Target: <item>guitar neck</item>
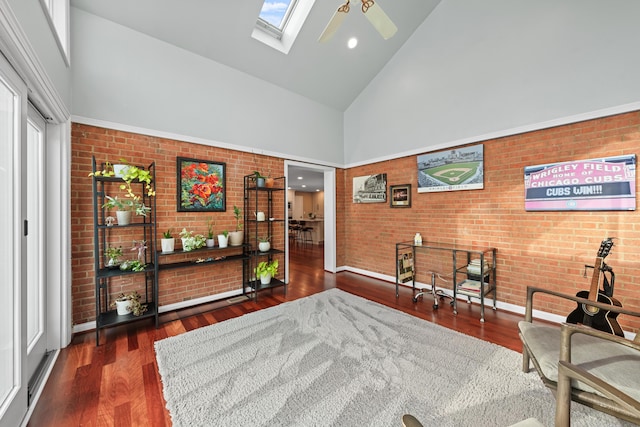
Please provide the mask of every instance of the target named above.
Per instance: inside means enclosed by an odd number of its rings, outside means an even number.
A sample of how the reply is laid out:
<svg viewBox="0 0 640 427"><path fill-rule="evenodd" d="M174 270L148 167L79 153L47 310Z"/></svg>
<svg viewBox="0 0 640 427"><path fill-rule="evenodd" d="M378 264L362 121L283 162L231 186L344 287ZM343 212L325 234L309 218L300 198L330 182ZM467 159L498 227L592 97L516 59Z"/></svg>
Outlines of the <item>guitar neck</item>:
<svg viewBox="0 0 640 427"><path fill-rule="evenodd" d="M603 259L602 257L597 257L595 261L594 270L592 277L591 282L589 293L589 300L593 301L597 301L598 297L599 288L599 284L600 270L602 265Z"/></svg>

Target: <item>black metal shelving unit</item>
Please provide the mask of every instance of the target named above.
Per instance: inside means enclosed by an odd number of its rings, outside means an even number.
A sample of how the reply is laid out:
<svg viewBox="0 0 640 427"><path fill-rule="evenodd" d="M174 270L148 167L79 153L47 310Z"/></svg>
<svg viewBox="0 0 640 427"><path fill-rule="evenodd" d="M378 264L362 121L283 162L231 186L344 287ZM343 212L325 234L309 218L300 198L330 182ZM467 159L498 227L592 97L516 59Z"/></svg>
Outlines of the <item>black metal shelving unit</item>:
<svg viewBox="0 0 640 427"><path fill-rule="evenodd" d="M285 248L287 219L286 198L286 177L274 178L274 183L272 187L258 186L253 174L244 177L244 236L245 248L248 261L245 266L244 277L246 281L244 288L252 290L255 301L257 301L259 291L283 286L285 295L287 290L287 282L274 276L269 284L262 284L259 278L255 278L254 269L260 261L271 261L283 253L282 261L279 266L279 276L285 276L282 272L285 267L286 254L284 249L280 249L275 245L280 244ZM259 237L271 236L270 244L271 248L267 251L263 252L259 250ZM264 221L259 221L254 214L259 211L265 213Z"/></svg>
<svg viewBox="0 0 640 427"><path fill-rule="evenodd" d="M127 225L107 225L108 211L103 207L107 195L117 195L122 193L119 187L124 181L119 177L93 176L92 189L93 197L95 298L96 320L96 345L100 344L100 329L139 320L153 318L158 328L158 306L157 265L152 258L155 247L156 223L156 211L155 198L147 195L144 182L131 182L137 194L141 194L142 200L146 206L150 207L150 211L146 217L136 217L135 221ZM112 241L119 240L118 235L132 237L145 241L147 248L144 261L145 267L143 271L124 271L117 268L107 268L106 263L105 251ZM110 308L112 293L111 283L114 279L130 275L133 280L139 279L142 290L137 290L141 297L141 303L147 305L147 311L138 317L132 314L118 315L116 310ZM151 173L152 177L152 186L155 181L155 164L151 163L147 168ZM92 172L105 169L103 163L98 170L95 157L92 160Z"/></svg>

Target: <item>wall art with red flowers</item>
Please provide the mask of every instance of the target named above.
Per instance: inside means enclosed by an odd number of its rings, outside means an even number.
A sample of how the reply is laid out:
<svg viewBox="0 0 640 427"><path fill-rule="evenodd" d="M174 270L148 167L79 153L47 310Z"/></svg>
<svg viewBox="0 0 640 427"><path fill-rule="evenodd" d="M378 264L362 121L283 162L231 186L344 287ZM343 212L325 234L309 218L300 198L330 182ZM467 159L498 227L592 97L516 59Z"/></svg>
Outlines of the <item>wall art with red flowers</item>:
<svg viewBox="0 0 640 427"><path fill-rule="evenodd" d="M219 212L226 211L226 163L177 157L178 198L177 203L177 210L183 212Z"/></svg>

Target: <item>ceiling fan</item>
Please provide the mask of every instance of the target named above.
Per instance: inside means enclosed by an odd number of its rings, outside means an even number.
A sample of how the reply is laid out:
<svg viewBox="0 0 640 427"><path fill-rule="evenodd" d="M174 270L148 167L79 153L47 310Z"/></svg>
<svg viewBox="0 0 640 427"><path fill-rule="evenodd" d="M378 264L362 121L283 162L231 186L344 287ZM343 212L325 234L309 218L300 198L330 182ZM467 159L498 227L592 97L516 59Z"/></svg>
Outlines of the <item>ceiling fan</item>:
<svg viewBox="0 0 640 427"><path fill-rule="evenodd" d="M367 18L385 40L391 38L397 31L397 27L386 14L379 5L372 0L361 0L362 4L361 10ZM320 36L318 42L325 42L332 38L335 33L341 25L350 9L350 0L346 0L336 11Z"/></svg>

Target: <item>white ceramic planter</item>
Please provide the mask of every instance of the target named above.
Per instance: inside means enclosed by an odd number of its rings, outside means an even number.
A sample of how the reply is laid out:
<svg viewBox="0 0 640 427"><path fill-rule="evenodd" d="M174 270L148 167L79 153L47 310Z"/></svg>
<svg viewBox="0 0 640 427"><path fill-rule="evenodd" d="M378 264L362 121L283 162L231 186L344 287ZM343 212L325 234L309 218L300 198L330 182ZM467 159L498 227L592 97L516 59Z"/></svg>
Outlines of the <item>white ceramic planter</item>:
<svg viewBox="0 0 640 427"><path fill-rule="evenodd" d="M162 238L161 241L161 248L163 253L169 253L174 251L175 245L175 239L173 238Z"/></svg>
<svg viewBox="0 0 640 427"><path fill-rule="evenodd" d="M272 277L273 276L269 273L267 273L260 276L260 281L262 285L266 285L270 284Z"/></svg>
<svg viewBox="0 0 640 427"><path fill-rule="evenodd" d="M222 248L226 248L228 245L228 236L221 234L222 235L218 235L218 239L219 247Z"/></svg>
<svg viewBox="0 0 640 427"><path fill-rule="evenodd" d="M130 211L116 211L117 223L120 226L129 225L131 221L132 212Z"/></svg>
<svg viewBox="0 0 640 427"><path fill-rule="evenodd" d="M266 252L270 250L270 242L268 241L264 242L259 242L258 247L261 252Z"/></svg>
<svg viewBox="0 0 640 427"><path fill-rule="evenodd" d="M117 177L123 177L126 173L129 167L129 165L123 164L115 164L113 166L113 170L116 178Z"/></svg>
<svg viewBox="0 0 640 427"><path fill-rule="evenodd" d="M120 315L126 315L130 313L132 311L130 310L131 304L131 300L120 301L116 300L116 304L117 314Z"/></svg>

